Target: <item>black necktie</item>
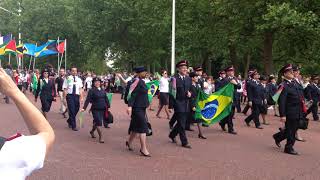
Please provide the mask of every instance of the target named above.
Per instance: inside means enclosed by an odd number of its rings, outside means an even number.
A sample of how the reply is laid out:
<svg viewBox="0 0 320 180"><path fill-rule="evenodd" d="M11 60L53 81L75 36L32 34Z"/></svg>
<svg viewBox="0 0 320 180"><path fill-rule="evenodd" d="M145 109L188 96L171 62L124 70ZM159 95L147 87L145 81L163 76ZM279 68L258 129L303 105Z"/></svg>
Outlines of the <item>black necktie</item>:
<svg viewBox="0 0 320 180"><path fill-rule="evenodd" d="M72 94L75 95L76 93L76 83L75 85L76 79L74 75L73 78L74 80Z"/></svg>

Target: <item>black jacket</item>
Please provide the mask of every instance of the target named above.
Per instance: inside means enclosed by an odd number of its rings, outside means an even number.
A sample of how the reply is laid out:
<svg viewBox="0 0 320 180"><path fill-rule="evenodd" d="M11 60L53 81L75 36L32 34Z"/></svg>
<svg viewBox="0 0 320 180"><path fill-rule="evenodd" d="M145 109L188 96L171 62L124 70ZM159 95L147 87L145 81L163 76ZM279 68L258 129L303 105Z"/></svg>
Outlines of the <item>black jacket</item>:
<svg viewBox="0 0 320 180"><path fill-rule="evenodd" d="M39 79L38 82L37 90L36 91L35 98L37 99L40 94L40 98L52 98L52 100L55 96L56 98L56 92L55 83L53 79L48 79L48 83L43 79Z"/></svg>
<svg viewBox="0 0 320 180"><path fill-rule="evenodd" d="M218 89L216 86L216 91L220 90L222 88L228 84L232 79L236 79L233 77L227 77L219 81L218 85ZM233 98L233 102L234 106L236 102L235 100L236 100L237 89L241 89L241 84L239 83L235 85L234 86Z"/></svg>
<svg viewBox="0 0 320 180"><path fill-rule="evenodd" d="M307 100L313 100L314 104L315 103L319 102L320 96L320 91L318 87L314 84L309 84L306 88L306 96Z"/></svg>
<svg viewBox="0 0 320 180"><path fill-rule="evenodd" d="M92 103L91 110L105 110L107 106L109 109L110 107L110 105L109 100L108 100L106 91L102 89L100 90L94 87L94 88L89 90L83 109L86 109L89 103Z"/></svg>
<svg viewBox="0 0 320 180"><path fill-rule="evenodd" d="M139 80L137 85L133 91L131 95L131 97L128 102L128 106L134 108L147 108L149 105L148 95L148 91L147 87L145 83L142 79L139 78L138 80ZM131 85L132 85L135 83L133 82Z"/></svg>
<svg viewBox="0 0 320 180"><path fill-rule="evenodd" d="M263 85L255 81L253 81L250 83L250 87L251 91L248 96L248 100L255 104L262 105L264 100L266 99L266 88L263 87Z"/></svg>
<svg viewBox="0 0 320 180"><path fill-rule="evenodd" d="M282 84L279 86L283 86L283 89L278 100L280 117L286 117L288 121L288 119L299 119L303 118L303 110L302 105L303 99L303 95L294 82L289 82L288 80L284 80Z"/></svg>
<svg viewBox="0 0 320 180"><path fill-rule="evenodd" d="M179 74L177 75L175 75L176 83L176 99L174 99L174 103L173 104L175 113L176 112L190 112L190 104L189 99L191 98L187 97L188 90L190 93L192 84L191 78L189 76L185 76L184 80L181 78Z"/></svg>

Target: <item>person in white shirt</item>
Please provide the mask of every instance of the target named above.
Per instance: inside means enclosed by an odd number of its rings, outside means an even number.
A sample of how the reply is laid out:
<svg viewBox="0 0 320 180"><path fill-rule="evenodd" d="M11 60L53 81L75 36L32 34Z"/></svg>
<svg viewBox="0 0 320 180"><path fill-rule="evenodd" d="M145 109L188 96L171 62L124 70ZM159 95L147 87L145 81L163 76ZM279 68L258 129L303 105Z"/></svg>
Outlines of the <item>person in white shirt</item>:
<svg viewBox="0 0 320 180"><path fill-rule="evenodd" d="M92 89L92 83L93 77L92 79L91 73L88 73L88 74L85 80L85 91L90 91L88 90Z"/></svg>
<svg viewBox="0 0 320 180"><path fill-rule="evenodd" d="M52 146L55 138L54 131L41 113L27 98L17 87L10 77L6 74L4 70L0 67L0 92L11 98L19 110L30 132L31 136L24 136L19 133L9 138L0 137L0 180L23 180L34 171L43 167L45 157Z"/></svg>
<svg viewBox="0 0 320 180"><path fill-rule="evenodd" d="M160 104L159 109L156 115L158 118L162 118L159 115L162 109L164 108L165 110L166 116L167 114L167 119L170 119L169 110L168 111L169 99L169 80L168 75L166 70L162 70L161 73L162 77L160 79L160 83L159 87L160 93Z"/></svg>
<svg viewBox="0 0 320 180"><path fill-rule="evenodd" d="M71 75L67 77L63 84L64 94L65 98L67 102L66 102L68 109L69 117L67 121L68 125L68 127L72 129L74 131L78 131L76 124L76 117L78 112L80 108L80 102L83 102L83 84L81 79L77 75L77 69L78 68L75 67L71 68Z"/></svg>
<svg viewBox="0 0 320 180"><path fill-rule="evenodd" d="M204 86L203 84L204 88L204 92L208 95L211 95L215 90L214 84L212 83L213 79L213 77L211 76L207 76L205 79Z"/></svg>

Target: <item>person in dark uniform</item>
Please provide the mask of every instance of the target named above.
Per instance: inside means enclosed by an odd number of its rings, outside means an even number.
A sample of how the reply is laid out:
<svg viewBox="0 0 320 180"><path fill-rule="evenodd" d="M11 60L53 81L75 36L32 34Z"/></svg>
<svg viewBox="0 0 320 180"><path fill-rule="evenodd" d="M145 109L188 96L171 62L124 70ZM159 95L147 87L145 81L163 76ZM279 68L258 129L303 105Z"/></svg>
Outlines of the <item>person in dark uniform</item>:
<svg viewBox="0 0 320 180"><path fill-rule="evenodd" d="M41 76L38 81L38 84L35 96L35 102L37 102L37 99L40 94L41 105L42 105L41 109L43 114L46 119L47 117L47 113L50 111L51 107L53 101L55 101L56 94L55 83L53 79L49 79L49 72L46 68L42 73Z"/></svg>
<svg viewBox="0 0 320 180"><path fill-rule="evenodd" d="M262 91L261 96L262 100L263 98L262 105L260 113L263 121L262 124L267 125L269 125L269 123L268 123L266 118L268 110L268 104L267 100L268 96L267 85L267 78L265 76L261 76L259 80L263 90Z"/></svg>
<svg viewBox="0 0 320 180"><path fill-rule="evenodd" d="M276 93L277 91L277 86L275 77L272 75L270 75L269 78L267 86L267 98L268 104L269 106L273 106L274 112L274 116L280 116L277 113L278 105L276 105L276 104L272 98Z"/></svg>
<svg viewBox="0 0 320 180"><path fill-rule="evenodd" d="M173 143L176 143L175 137L179 134L182 145L182 147L187 148L191 148L191 147L188 142L185 131L186 122L188 117L188 113L190 113L190 107L189 100L191 97L191 88L192 84L191 79L188 75L187 77L188 69L188 62L184 60L179 62L176 66L179 72L178 74L174 76L176 84L176 95L174 99L173 98L174 102L173 104L177 122L170 133L169 136Z"/></svg>
<svg viewBox="0 0 320 180"><path fill-rule="evenodd" d="M245 82L246 97L250 96L249 95L250 92L251 94L251 86L250 86L252 82L252 78L251 77L252 73L256 71L255 69L252 69L248 71L248 77L246 81ZM249 100L242 112L245 115L247 115L248 110L253 106L251 105L250 107Z"/></svg>
<svg viewBox="0 0 320 180"><path fill-rule="evenodd" d="M278 101L279 104L280 120L285 123L285 129L273 135L275 142L278 147L282 147L281 146L280 142L287 138L287 143L285 146L284 152L290 154L295 155L299 154L294 150L293 146L294 146L296 140L295 136L298 129L299 120L304 118L303 107L303 96L293 81L294 77L291 63L283 67L280 71L284 78L283 82L280 84L280 88L284 87L283 88Z"/></svg>
<svg viewBox="0 0 320 180"><path fill-rule="evenodd" d="M97 78L93 78L93 83L94 87L93 88L89 90L86 100L83 107L81 111L84 112L90 102L92 104L91 109L91 110L93 118L93 127L91 131L90 130L90 134L92 138L96 138L94 132L97 130L99 137L99 143L104 143L102 132L100 128L105 120L106 120L106 112L109 107L110 109L110 104L107 97L107 92L103 89L101 87L102 80L101 79L96 77Z"/></svg>
<svg viewBox="0 0 320 180"><path fill-rule="evenodd" d="M222 79L223 81L226 77L226 74L224 70L220 71L219 72L219 77L215 82L215 88L217 92L219 89L221 89L222 83L223 82Z"/></svg>
<svg viewBox="0 0 320 180"><path fill-rule="evenodd" d="M252 81L250 84L250 88L248 92L248 104L252 107L252 111L250 115L245 119L245 122L248 127L250 127L250 122L253 120L257 129L263 129L261 126L259 119L260 114L263 110L264 98L264 94L265 90L261 83L259 81L260 76L258 72L256 71L251 74Z"/></svg>
<svg viewBox="0 0 320 180"><path fill-rule="evenodd" d="M195 72L191 72L189 75L192 80L191 93L190 103L190 107L189 120L191 123L197 123L198 130L199 132L198 137L201 139L207 139L203 134L200 126L201 122L201 119L195 119L196 103L197 96L198 92L201 88L200 84L198 84L198 77L196 73Z"/></svg>
<svg viewBox="0 0 320 180"><path fill-rule="evenodd" d="M198 77L198 82L197 82L200 86L202 90L204 88L204 84L205 80L202 76L203 74L203 68L200 66L198 66L193 69L196 74Z"/></svg>
<svg viewBox="0 0 320 180"><path fill-rule="evenodd" d="M300 68L298 66L294 65L292 66L293 70L293 73L294 77L293 81L298 88L300 92L300 93L304 95L304 88L302 84L300 72ZM301 137L300 132L302 131L297 130L296 135L296 140L301 142L305 142L306 141L305 139ZM305 100L305 97L302 99Z"/></svg>
<svg viewBox="0 0 320 180"><path fill-rule="evenodd" d="M320 98L320 91L318 85L317 85L319 81L319 77L316 75L312 75L310 84L306 87L306 96L307 100L312 102L312 104L307 111L307 113L306 115L310 114L312 112L314 122L315 121L319 121L318 110L318 106Z"/></svg>
<svg viewBox="0 0 320 180"><path fill-rule="evenodd" d="M233 124L233 119L235 111L236 102L235 101L237 90L238 89L242 88L241 87L240 83L238 83L235 77L235 71L233 66L229 66L231 67L227 67L225 70L227 76L219 82L221 83L217 85L219 86L215 88L217 92L219 90L228 84L230 83L234 85L234 90L232 108L231 113L226 117L219 122L219 124L224 132L225 130L226 132L225 126L227 123L228 127L228 133L233 134L237 134L234 129Z"/></svg>
<svg viewBox="0 0 320 180"><path fill-rule="evenodd" d="M136 67L135 70L137 74L137 78L135 78L133 83L130 85L130 89L127 99L128 97L128 108L127 113L131 116L131 120L130 124L129 129L130 136L128 141L126 141L126 145L130 151L134 150L131 147L133 141L136 136L139 136L141 147L140 151L141 155L145 156L146 157L151 157L146 144L146 134L148 131L148 125L146 115L146 110L149 105L148 96L148 90L146 85L143 79L146 78L146 73L147 75L146 69L143 67Z"/></svg>

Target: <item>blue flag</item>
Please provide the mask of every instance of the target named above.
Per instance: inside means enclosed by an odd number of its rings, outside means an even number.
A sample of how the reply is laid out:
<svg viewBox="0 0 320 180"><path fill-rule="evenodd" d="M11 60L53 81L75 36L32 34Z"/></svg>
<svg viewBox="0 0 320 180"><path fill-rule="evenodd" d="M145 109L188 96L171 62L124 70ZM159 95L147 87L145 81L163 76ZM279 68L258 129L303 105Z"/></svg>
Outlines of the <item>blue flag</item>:
<svg viewBox="0 0 320 180"><path fill-rule="evenodd" d="M30 56L34 56L35 54L36 45L34 44L24 44L23 50L23 54L30 55Z"/></svg>

